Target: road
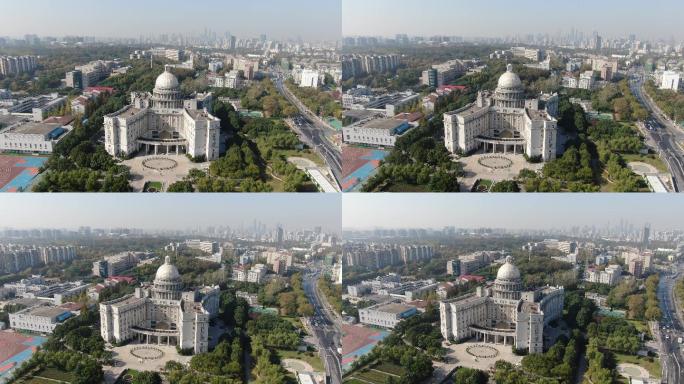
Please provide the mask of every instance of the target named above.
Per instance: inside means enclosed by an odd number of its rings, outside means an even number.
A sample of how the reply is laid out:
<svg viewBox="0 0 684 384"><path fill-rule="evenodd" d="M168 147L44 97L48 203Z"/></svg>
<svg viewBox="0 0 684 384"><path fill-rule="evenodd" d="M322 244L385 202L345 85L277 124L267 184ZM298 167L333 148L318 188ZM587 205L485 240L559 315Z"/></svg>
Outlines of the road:
<svg viewBox="0 0 684 384"><path fill-rule="evenodd" d="M310 317L311 326L315 333L319 346L319 351L325 363L326 370L326 374L329 378L331 384L342 384L341 363L341 357L337 350L341 345L341 334L336 324L336 319L329 309L324 296L318 289L317 283L319 278L324 278L319 269L315 269L305 274L303 281L303 287L306 294L314 308L314 316Z"/></svg>
<svg viewBox="0 0 684 384"><path fill-rule="evenodd" d="M339 186L342 175L341 151L338 147L334 145L330 137L337 132L314 114L287 89L283 83L284 77L280 72L272 71L273 80L279 92L299 110L300 114L293 119L297 131L302 137L304 142L311 147L323 158L330 169L335 179L336 184Z"/></svg>
<svg viewBox="0 0 684 384"><path fill-rule="evenodd" d="M646 94L644 89L645 75L642 68L630 72L629 83L633 94L648 111L650 115L645 124L651 136L656 143L659 151L663 159L667 164L673 178L675 191L679 192L684 191L684 152L676 142L684 140L684 131L667 119L657 106Z"/></svg>
<svg viewBox="0 0 684 384"><path fill-rule="evenodd" d="M675 301L674 290L676 281L681 278L684 273L684 264L678 264L676 271L671 274L661 274L660 282L657 293L663 315L662 319L659 323L659 334L655 337L660 340L661 350L661 360L663 371L663 377L662 382L669 384L680 384L684 383L684 373L682 369L684 365L684 357L682 354L682 345L678 343L678 337L684 337L684 324L679 304Z"/></svg>

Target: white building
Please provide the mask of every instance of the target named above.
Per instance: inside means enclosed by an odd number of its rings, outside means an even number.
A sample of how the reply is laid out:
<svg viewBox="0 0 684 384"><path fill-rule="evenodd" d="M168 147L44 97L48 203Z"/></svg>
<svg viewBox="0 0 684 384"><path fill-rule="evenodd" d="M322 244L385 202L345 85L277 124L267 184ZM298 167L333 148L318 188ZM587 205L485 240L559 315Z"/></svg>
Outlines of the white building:
<svg viewBox="0 0 684 384"><path fill-rule="evenodd" d="M564 299L564 289L560 287L547 287L538 291L522 292L522 282L519 270L512 262L512 258L508 257L505 263L499 268L493 288L479 287L475 293L440 302L440 327L443 337L448 340L460 341L475 337L478 341L511 345L518 350L525 350L531 353L543 353L543 338L544 328L548 323L562 315Z"/></svg>
<svg viewBox="0 0 684 384"><path fill-rule="evenodd" d="M165 71L156 80L153 93L131 93L132 104L104 118L105 136L105 148L111 156L124 156L136 153L141 150L145 153L186 153L194 158L203 158L209 161L217 159L219 155L220 120L210 114L211 94L199 95L193 100L182 100L179 82L167 66Z"/></svg>
<svg viewBox="0 0 684 384"><path fill-rule="evenodd" d="M595 84L594 81L594 75L593 71L586 71L581 74L580 75L578 83L578 88L580 89L591 90L593 89Z"/></svg>
<svg viewBox="0 0 684 384"><path fill-rule="evenodd" d="M681 77L681 73L673 71L664 71L662 75L660 89L671 90L677 92L683 88L682 80Z"/></svg>
<svg viewBox="0 0 684 384"><path fill-rule="evenodd" d="M615 286L620 282L622 273L622 267L619 265L608 265L605 269L601 271L594 269L587 269L585 273L585 281L592 283L605 284L611 286Z"/></svg>
<svg viewBox="0 0 684 384"><path fill-rule="evenodd" d="M318 88L320 81L320 73L317 71L309 69L304 69L301 74L301 78L300 87L305 87Z"/></svg>
<svg viewBox="0 0 684 384"><path fill-rule="evenodd" d="M59 124L21 121L0 130L0 151L8 151L24 153L31 153L48 154L52 153L54 146L69 133L72 127Z"/></svg>
<svg viewBox="0 0 684 384"><path fill-rule="evenodd" d="M499 78L498 85L492 96L489 92L479 92L476 102L458 110L444 114L445 146L450 153L468 153L483 147L485 151L524 154L530 157L540 157L544 162L556 158L557 120L544 111L538 109L538 99L525 101L523 84L517 74L513 73L512 66L508 65L507 71Z"/></svg>
<svg viewBox="0 0 684 384"><path fill-rule="evenodd" d="M393 147L396 141L396 138L406 132L410 127L407 121L392 119L375 119L360 125L354 125L343 127L343 142L353 144L362 144L383 147Z"/></svg>
<svg viewBox="0 0 684 384"><path fill-rule="evenodd" d="M120 342L134 339L147 344L155 344L174 345L182 349L200 353L208 351L209 320L218 314L219 298L219 287L206 287L197 291L182 291L181 277L175 266L170 263L170 259L167 255L164 264L157 270L152 288L136 288L135 295L128 295L118 299L100 304L101 336L107 342Z"/></svg>
<svg viewBox="0 0 684 384"><path fill-rule="evenodd" d="M44 334L51 334L55 328L57 326L74 315L72 312L64 308L51 305L41 305L33 307L27 308L9 315L10 327L15 330L19 330Z"/></svg>
<svg viewBox="0 0 684 384"><path fill-rule="evenodd" d="M391 302L378 304L365 308L359 310L359 319L360 323L375 326L392 329L402 320L418 313L416 307L403 304L399 300Z"/></svg>
<svg viewBox="0 0 684 384"><path fill-rule="evenodd" d="M232 273L232 280L236 281L256 283L262 283L268 271L267 267L263 264L256 264L249 269L249 270L242 266L234 266Z"/></svg>

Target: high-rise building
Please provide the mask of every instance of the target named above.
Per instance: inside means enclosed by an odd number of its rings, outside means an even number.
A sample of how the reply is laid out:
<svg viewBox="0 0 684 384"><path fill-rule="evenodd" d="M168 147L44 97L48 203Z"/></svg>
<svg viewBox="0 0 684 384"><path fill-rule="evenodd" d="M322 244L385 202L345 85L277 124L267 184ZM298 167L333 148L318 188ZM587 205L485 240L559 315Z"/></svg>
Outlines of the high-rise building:
<svg viewBox="0 0 684 384"><path fill-rule="evenodd" d="M82 72L78 70L74 70L66 73L66 86L71 88L78 89L83 89L83 81Z"/></svg>
<svg viewBox="0 0 684 384"><path fill-rule="evenodd" d="M661 80L660 89L671 90L677 92L684 88L684 83L682 80L682 76L680 72L670 71L664 71Z"/></svg>
<svg viewBox="0 0 684 384"><path fill-rule="evenodd" d="M646 224L644 227L642 234L641 245L641 249L644 250L648 249L649 245L650 235L650 225Z"/></svg>

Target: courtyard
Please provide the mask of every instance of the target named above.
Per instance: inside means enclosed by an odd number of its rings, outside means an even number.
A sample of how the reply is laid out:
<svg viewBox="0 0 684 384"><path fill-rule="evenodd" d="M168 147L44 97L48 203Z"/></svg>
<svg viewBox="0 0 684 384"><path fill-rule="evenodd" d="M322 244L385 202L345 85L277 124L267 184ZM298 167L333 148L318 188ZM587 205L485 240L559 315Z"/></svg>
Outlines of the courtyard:
<svg viewBox="0 0 684 384"><path fill-rule="evenodd" d="M462 164L464 176L459 179L461 187L461 191L466 192L470 191L479 179L490 180L494 183L506 180L511 180L517 177L522 169L529 169L535 171L540 171L543 167L543 163L534 164L527 161L523 155L519 154L487 153L480 152L469 156L459 158L457 161Z"/></svg>
<svg viewBox="0 0 684 384"><path fill-rule="evenodd" d="M184 155L149 155L145 156L139 156L123 161L122 164L130 168L131 178L130 185L134 192L142 192L146 190L152 192L149 187L152 186L154 192L163 192L172 184L181 180L193 169L207 170L209 166L210 162L200 163L194 163Z"/></svg>
<svg viewBox="0 0 684 384"><path fill-rule="evenodd" d="M105 383L110 384L115 382L122 372L128 369L139 371L161 371L168 361L176 361L184 365L190 362L191 356L183 356L178 354L175 346L159 345L149 345L137 343L131 343L123 346L110 348L113 354L114 366L104 366Z"/></svg>
<svg viewBox="0 0 684 384"><path fill-rule="evenodd" d="M503 360L516 365L520 364L523 357L514 354L511 345L485 343L478 341L473 340L455 344L443 343L443 345L448 351L446 357L446 363L435 363L435 370L451 371L458 366L462 366L487 371L493 368L496 361Z"/></svg>

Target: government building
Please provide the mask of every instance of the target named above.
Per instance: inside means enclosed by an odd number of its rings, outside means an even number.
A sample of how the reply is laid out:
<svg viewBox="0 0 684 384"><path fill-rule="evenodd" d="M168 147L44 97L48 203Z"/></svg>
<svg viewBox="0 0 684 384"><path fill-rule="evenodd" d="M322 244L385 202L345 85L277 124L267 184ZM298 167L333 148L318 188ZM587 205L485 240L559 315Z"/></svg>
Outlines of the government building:
<svg viewBox="0 0 684 384"><path fill-rule="evenodd" d="M219 158L220 119L211 115L212 93L196 95L194 99L183 100L178 79L170 71L168 65L165 70L156 80L155 87L152 94L135 92L131 94L131 104L112 114L104 117L106 151L113 156L125 157L142 151L143 154L187 154L194 158L210 161Z"/></svg>
<svg viewBox="0 0 684 384"><path fill-rule="evenodd" d="M195 353L208 352L209 321L218 314L220 291L218 287L205 287L196 291L182 291L181 277L176 267L170 263L168 255L157 271L152 286L136 288L135 293L121 298L100 304L101 336L107 342L121 342L129 340L137 340L146 344L174 345L184 350L191 350Z"/></svg>
<svg viewBox="0 0 684 384"><path fill-rule="evenodd" d="M473 338L480 342L511 345L517 350L523 350L532 353L542 353L544 348L543 335L545 326L553 320L561 317L564 303L564 289L560 287L547 287L533 291L523 292L520 273L509 256L499 269L493 286L479 287L475 293L440 302L440 313L441 333L446 340L461 341Z"/></svg>
<svg viewBox="0 0 684 384"><path fill-rule="evenodd" d="M556 158L557 120L553 117L557 112L558 95L545 95L541 98L526 100L524 87L518 75L513 72L513 66L509 64L505 73L499 78L497 87L493 94L488 91L479 91L476 102L461 109L444 114L445 145L450 153L468 153L482 148L485 152L500 153L525 154L531 158L538 158L545 162ZM544 109L540 109L540 103L544 105Z"/></svg>

